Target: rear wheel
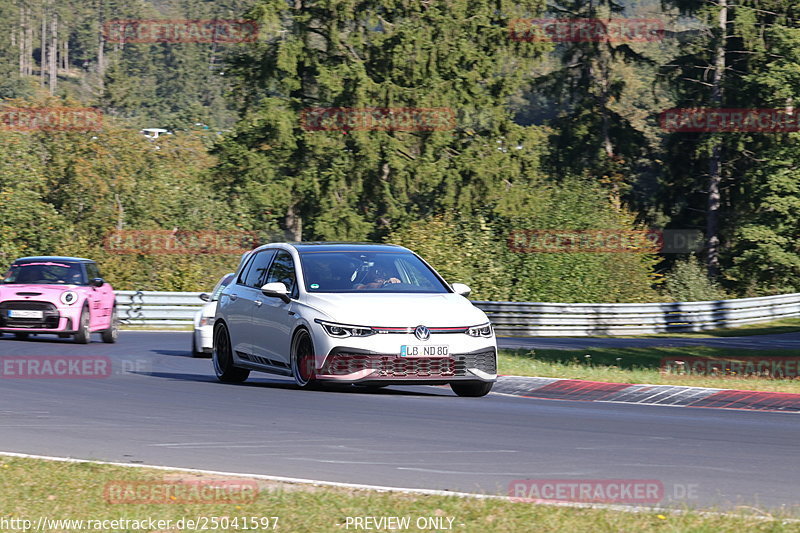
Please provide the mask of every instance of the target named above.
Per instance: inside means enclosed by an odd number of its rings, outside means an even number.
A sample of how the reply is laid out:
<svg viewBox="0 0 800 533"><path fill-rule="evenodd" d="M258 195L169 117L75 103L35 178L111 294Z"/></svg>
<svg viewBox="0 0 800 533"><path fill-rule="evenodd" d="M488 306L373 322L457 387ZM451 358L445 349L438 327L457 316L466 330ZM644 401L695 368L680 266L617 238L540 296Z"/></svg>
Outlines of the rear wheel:
<svg viewBox="0 0 800 533"><path fill-rule="evenodd" d="M115 306L112 311L111 321L109 325L108 329L102 331L101 335L103 342L108 343L115 343L118 337L119 325L117 311Z"/></svg>
<svg viewBox="0 0 800 533"><path fill-rule="evenodd" d="M20 340L24 340L28 338L30 334L21 332L15 332L14 334L16 339Z"/></svg>
<svg viewBox="0 0 800 533"><path fill-rule="evenodd" d="M240 383L245 381L249 376L251 370L239 368L234 366L230 337L227 329L224 324L220 324L215 327L212 357L213 364L216 376L221 382L228 383Z"/></svg>
<svg viewBox="0 0 800 533"><path fill-rule="evenodd" d="M295 335L292 342L291 357L292 372L298 386L302 388L312 388L315 384L315 358L313 342L308 331L304 329L300 329Z"/></svg>
<svg viewBox="0 0 800 533"><path fill-rule="evenodd" d="M451 382L450 385L454 393L462 397L481 397L487 395L491 390L493 386L493 382L473 381L464 381L462 382Z"/></svg>
<svg viewBox="0 0 800 533"><path fill-rule="evenodd" d="M88 308L84 307L80 315L78 331L74 334L74 342L81 344L86 344L90 342L90 334L89 325L90 317Z"/></svg>

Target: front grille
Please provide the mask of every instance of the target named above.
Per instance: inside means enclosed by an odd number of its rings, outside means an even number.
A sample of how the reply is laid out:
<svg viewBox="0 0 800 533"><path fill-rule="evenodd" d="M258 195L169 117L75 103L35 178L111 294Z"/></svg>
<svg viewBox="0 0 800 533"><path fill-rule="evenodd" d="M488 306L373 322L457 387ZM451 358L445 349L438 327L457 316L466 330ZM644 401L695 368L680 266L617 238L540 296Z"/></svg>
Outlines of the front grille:
<svg viewBox="0 0 800 533"><path fill-rule="evenodd" d="M456 361L451 358L411 358L383 355L374 355L339 353L328 358L322 373L330 375L346 375L365 370L378 370L377 377L417 377L421 378L436 377L451 377L465 374L457 374Z"/></svg>
<svg viewBox="0 0 800 533"><path fill-rule="evenodd" d="M475 368L490 374L496 374L496 357L494 349L481 352L466 354L457 354L450 357L437 358L427 357L401 357L395 356L339 352L328 357L321 373L328 375L346 375L365 370L378 370L377 374L369 377L398 378L440 378L466 376L468 368Z"/></svg>
<svg viewBox="0 0 800 533"><path fill-rule="evenodd" d="M59 314L57 309L52 303L33 301L6 301L0 303L0 327L15 328L48 329L54 329L58 328L59 320ZM38 310L43 311L43 318L26 318L8 317L8 309L19 310Z"/></svg>
<svg viewBox="0 0 800 533"><path fill-rule="evenodd" d="M459 363L465 365L466 368L474 368L490 374L496 374L497 370L497 360L494 348L480 352L460 355L455 356Z"/></svg>

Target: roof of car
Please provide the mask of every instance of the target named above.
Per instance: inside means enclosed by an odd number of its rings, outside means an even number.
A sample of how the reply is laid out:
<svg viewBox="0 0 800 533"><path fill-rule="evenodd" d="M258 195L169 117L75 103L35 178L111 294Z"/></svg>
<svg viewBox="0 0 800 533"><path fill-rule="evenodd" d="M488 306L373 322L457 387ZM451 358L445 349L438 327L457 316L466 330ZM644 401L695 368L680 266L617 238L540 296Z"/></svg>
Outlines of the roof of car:
<svg viewBox="0 0 800 533"><path fill-rule="evenodd" d="M90 262L94 263L94 261L89 259L83 258L72 257L58 256L31 256L29 257L22 257L17 259L14 263L22 262L39 261L51 261L74 262Z"/></svg>
<svg viewBox="0 0 800 533"><path fill-rule="evenodd" d="M362 242L336 242L314 241L312 242L291 242L283 243L294 247L300 252L345 251L353 251L364 252L384 250L385 251L410 251L401 246L391 244Z"/></svg>

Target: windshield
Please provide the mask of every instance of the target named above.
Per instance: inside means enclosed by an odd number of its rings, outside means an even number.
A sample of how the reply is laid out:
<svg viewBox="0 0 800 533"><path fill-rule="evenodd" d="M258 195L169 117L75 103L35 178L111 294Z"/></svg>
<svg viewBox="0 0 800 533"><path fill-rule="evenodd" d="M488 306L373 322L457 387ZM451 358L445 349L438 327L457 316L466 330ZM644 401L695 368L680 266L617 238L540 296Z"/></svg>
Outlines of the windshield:
<svg viewBox="0 0 800 533"><path fill-rule="evenodd" d="M380 252L330 251L328 252L304 252L300 254L305 283L306 291L311 292L363 293L368 292L391 293L445 293L450 292L429 267L413 254L408 252Z"/></svg>
<svg viewBox="0 0 800 533"><path fill-rule="evenodd" d="M61 284L86 285L87 283L80 263L68 262L31 262L12 264L9 270L4 274L2 283L7 284Z"/></svg>

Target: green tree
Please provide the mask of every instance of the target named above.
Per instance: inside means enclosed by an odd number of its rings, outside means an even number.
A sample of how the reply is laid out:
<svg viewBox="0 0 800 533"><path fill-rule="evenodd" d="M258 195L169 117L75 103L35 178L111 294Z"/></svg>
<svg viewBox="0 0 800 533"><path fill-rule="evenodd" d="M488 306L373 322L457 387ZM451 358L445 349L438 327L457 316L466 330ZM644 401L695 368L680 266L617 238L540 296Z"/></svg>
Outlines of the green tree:
<svg viewBox="0 0 800 533"><path fill-rule="evenodd" d="M796 203L797 193L793 183L798 160L787 146L796 134L776 132L737 132L731 133L676 133L669 136L667 148L670 171L663 198L664 206L674 214L673 224L680 227L707 227L707 262L711 276L722 270L722 279L733 289L762 291L785 290L798 286L792 279L797 271L796 229L798 222ZM697 39L685 44L683 53L668 70L680 107L769 108L793 110L798 96L798 18L800 7L788 0L771 0L765 3L747 0L734 5L723 2L677 0L672 3L706 21L708 30Z"/></svg>
<svg viewBox="0 0 800 533"><path fill-rule="evenodd" d="M233 91L239 99L242 118L229 140L221 146L218 184L241 205L247 205L260 224L283 227L290 238L376 240L416 219L454 208L464 213L489 212L506 197L522 193L526 183L538 175L541 134L513 124L506 101L520 86L526 66L541 53L541 46L508 39L508 21L544 7L539 0L521 2L458 0L444 4L408 0L386 1L326 0L318 2L266 0L251 13L265 30L264 40L242 54L236 63L237 85ZM302 128L303 109L314 108L442 108L438 131L362 131L358 130L314 131Z"/></svg>
<svg viewBox="0 0 800 533"><path fill-rule="evenodd" d="M639 72L652 66L654 61L647 56L645 51L652 52L651 46L620 42L610 36L596 35L590 38L580 36L555 44L554 55L555 59L546 72L533 78L531 98L544 102L548 105L546 118L553 131L550 141L552 148L546 160L548 171L557 176L571 175L592 177L605 186L616 203L620 203L634 185L637 172L641 171L642 158L649 156L649 145L641 126L631 122L636 106L629 100L623 101L624 90L634 80L625 67L634 65ZM579 19L587 19L604 24L614 24L624 16L626 6L614 0L560 0L549 5L548 13L565 23ZM658 34L648 35L643 38L657 40ZM520 30L520 35L523 39L526 34ZM521 23L518 28L525 29Z"/></svg>

